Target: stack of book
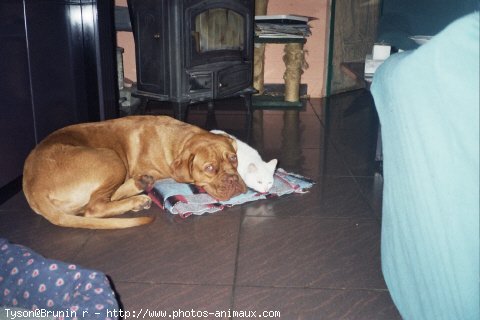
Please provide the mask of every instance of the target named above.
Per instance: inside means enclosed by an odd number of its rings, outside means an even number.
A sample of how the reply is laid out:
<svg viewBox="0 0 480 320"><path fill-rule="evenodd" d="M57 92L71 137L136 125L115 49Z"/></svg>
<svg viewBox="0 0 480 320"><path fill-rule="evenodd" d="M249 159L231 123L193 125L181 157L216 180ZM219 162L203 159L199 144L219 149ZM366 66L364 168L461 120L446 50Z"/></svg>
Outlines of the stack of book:
<svg viewBox="0 0 480 320"><path fill-rule="evenodd" d="M255 16L255 35L260 38L303 38L308 37L311 33L308 23L312 18L303 16L291 15L264 15L262 16Z"/></svg>
<svg viewBox="0 0 480 320"><path fill-rule="evenodd" d="M391 46L386 44L374 44L372 54L366 54L364 73L364 77L367 82L372 82L374 74L378 67L390 56L391 52Z"/></svg>

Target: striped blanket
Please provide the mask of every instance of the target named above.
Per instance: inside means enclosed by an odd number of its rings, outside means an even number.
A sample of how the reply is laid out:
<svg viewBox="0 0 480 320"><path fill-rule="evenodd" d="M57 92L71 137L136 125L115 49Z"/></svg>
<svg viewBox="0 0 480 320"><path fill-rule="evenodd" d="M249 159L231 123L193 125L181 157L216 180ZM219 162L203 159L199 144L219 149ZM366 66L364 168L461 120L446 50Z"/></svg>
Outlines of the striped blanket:
<svg viewBox="0 0 480 320"><path fill-rule="evenodd" d="M314 181L302 176L284 171L280 168L274 173L274 184L268 193L259 193L251 189L244 193L225 201L219 201L208 194L203 189L191 184L179 183L171 179L163 179L156 182L148 194L157 205L173 214L177 214L185 218L192 214L199 215L206 213L211 213L222 210L225 208L244 203L264 199L277 197L293 193L303 193L314 184Z"/></svg>

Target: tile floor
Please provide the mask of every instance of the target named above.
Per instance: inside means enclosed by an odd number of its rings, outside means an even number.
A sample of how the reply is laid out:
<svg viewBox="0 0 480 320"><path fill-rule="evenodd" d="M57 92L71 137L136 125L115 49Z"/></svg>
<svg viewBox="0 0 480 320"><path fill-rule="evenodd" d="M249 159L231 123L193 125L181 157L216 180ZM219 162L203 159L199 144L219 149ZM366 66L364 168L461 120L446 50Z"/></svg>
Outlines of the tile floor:
<svg viewBox="0 0 480 320"><path fill-rule="evenodd" d="M218 213L181 219L154 207L143 213L157 217L155 222L147 226L125 230L105 231L80 230L56 227L31 211L22 194L18 194L0 206L0 236L30 247L46 257L71 262L105 272L112 281L124 310L152 309L157 310L255 311L257 316L264 311L279 311L281 319L400 319L384 282L380 267L380 234L381 176L376 172L375 151L378 122L369 92L361 90L324 99L311 99L301 110L256 110L250 123L239 101L223 101L217 104L214 114L209 114L204 106L192 106L187 121L209 129L215 127L228 131L256 147L265 159L278 158L281 168L313 178L317 183L308 193L290 195L275 199L263 200L230 208ZM153 114L169 113L170 109L150 104L145 112Z"/></svg>

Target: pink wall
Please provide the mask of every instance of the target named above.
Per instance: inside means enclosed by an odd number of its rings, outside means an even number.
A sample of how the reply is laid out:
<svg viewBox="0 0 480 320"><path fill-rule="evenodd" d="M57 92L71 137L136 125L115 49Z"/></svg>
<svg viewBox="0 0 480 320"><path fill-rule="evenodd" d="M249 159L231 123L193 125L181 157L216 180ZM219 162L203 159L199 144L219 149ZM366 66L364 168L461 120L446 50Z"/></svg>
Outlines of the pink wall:
<svg viewBox="0 0 480 320"><path fill-rule="evenodd" d="M124 65L124 69L125 77L135 82L136 80L136 73L134 43L133 36L131 32L117 32L117 45L125 50L123 55ZM127 6L127 0L115 0L115 5L120 6Z"/></svg>
<svg viewBox="0 0 480 320"><path fill-rule="evenodd" d="M302 76L302 83L308 84L308 94L312 97L321 97L325 95L325 86L327 59L328 23L329 23L328 12L328 6L329 0L303 0L299 1L285 0L270 0L268 6L267 14L294 14L314 17L318 19L310 22L312 33L304 47L307 52L306 59L309 67ZM266 50L265 83L283 83L284 64L282 59L283 53L283 45L275 44L268 44ZM124 57L124 65L126 78L136 81L136 75L134 45L132 33L127 32L117 32L117 38L118 46L125 48ZM126 0L115 0L115 5L126 6Z"/></svg>

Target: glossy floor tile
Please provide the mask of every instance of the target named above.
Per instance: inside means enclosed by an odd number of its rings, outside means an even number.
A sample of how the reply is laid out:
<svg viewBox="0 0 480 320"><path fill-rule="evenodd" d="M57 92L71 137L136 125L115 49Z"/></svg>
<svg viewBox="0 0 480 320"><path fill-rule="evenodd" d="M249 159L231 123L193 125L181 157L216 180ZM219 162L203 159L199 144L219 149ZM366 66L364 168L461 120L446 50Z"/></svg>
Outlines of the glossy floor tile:
<svg viewBox="0 0 480 320"><path fill-rule="evenodd" d="M330 219L314 217L289 217L285 218L267 217L246 217L243 222L238 259L237 284L248 286L276 287L358 289L384 289L385 285L382 277L378 271L380 267L379 252L379 226L375 221L356 219Z"/></svg>
<svg viewBox="0 0 480 320"><path fill-rule="evenodd" d="M91 236L74 260L77 264L82 264L90 268L98 268L102 270L109 270L109 274L115 279L126 281L136 281L154 283L229 285L233 284L240 219L239 208L232 208L228 214L224 212L201 217L192 216L184 220L171 220L154 208L159 216L154 223L144 227L121 230L98 232Z"/></svg>
<svg viewBox="0 0 480 320"><path fill-rule="evenodd" d="M241 100L233 99L216 102L215 112L209 112L204 104L195 105L190 108L187 122L209 129L217 128L227 131L255 147L266 160L276 158L285 170L310 177L317 183L306 193L289 195L274 199L261 200L226 209L217 213L183 219L168 213L155 206L145 211L127 215L148 215L156 218L151 225L123 230L101 231L61 228L53 225L29 209L23 194L19 193L0 206L0 237L30 247L46 257L74 263L106 273L111 280L123 309L131 312L164 311L181 319L192 319L193 312L204 312L208 319L243 319L247 316L271 315L273 319L400 319L383 279L380 264L380 218L382 182L375 159L378 122L369 92L356 91L324 99L312 99L301 109L254 110L252 117L248 117ZM148 114L172 114L172 109L166 104L150 103L144 112ZM146 318L157 319L152 312Z"/></svg>
<svg viewBox="0 0 480 320"><path fill-rule="evenodd" d="M401 319L395 307L391 302L388 292L383 291L365 290L354 290L289 288L267 287L239 287L235 289L234 310L243 311L255 311L257 315L274 315L274 312L279 312L281 316L274 319L303 319L307 320L334 319L390 320ZM233 317L233 319L246 319L239 317Z"/></svg>
<svg viewBox="0 0 480 320"><path fill-rule="evenodd" d="M159 319L163 318L190 319L229 319L227 310L231 309L232 297L232 286L196 285L174 284L158 284L118 281L116 284L116 290L120 292L120 296L123 306L123 310L134 312L141 315L139 319L146 315L145 319ZM218 312L218 317L214 314ZM224 314L220 314L223 310ZM203 316L207 313L207 317Z"/></svg>

